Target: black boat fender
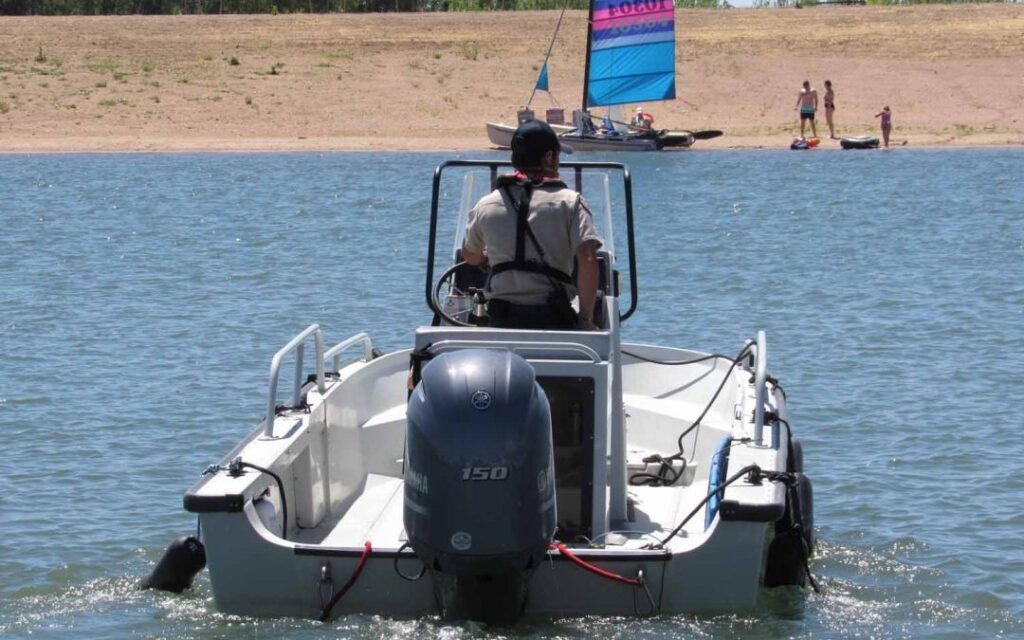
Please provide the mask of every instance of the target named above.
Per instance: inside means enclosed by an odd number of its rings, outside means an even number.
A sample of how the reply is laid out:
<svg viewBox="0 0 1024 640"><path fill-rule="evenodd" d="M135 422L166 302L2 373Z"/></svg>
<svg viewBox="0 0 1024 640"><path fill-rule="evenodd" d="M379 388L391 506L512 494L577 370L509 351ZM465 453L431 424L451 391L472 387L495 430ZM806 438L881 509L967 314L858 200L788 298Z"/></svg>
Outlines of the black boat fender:
<svg viewBox="0 0 1024 640"><path fill-rule="evenodd" d="M806 586L809 575L807 562L815 547L815 540L813 530L813 487L810 479L801 472L793 472L794 480L787 488L786 497L786 507L782 518L775 523L775 535L769 547L765 570L764 587L772 587L793 585ZM795 440L794 445L799 446Z"/></svg>
<svg viewBox="0 0 1024 640"><path fill-rule="evenodd" d="M155 589L179 593L190 587L194 578L206 565L205 548L196 536L186 536L172 541L165 551L163 556L149 576L140 585L141 589Z"/></svg>
<svg viewBox="0 0 1024 640"><path fill-rule="evenodd" d="M797 472L795 492L791 490L796 496L794 515L794 522L806 548L806 559L812 555L816 546L816 540L814 532L813 501L813 487L810 478L801 472Z"/></svg>
<svg viewBox="0 0 1024 640"><path fill-rule="evenodd" d="M787 472L803 472L803 460L802 445L798 439L790 438L789 443L789 447L787 463Z"/></svg>

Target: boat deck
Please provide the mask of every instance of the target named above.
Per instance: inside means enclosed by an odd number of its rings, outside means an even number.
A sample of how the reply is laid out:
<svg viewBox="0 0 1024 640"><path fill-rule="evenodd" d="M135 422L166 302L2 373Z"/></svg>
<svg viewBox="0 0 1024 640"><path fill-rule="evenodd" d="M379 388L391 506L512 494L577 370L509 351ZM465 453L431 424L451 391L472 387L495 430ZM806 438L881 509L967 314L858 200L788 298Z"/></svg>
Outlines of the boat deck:
<svg viewBox="0 0 1024 640"><path fill-rule="evenodd" d="M341 518L329 518L315 528L301 529L293 537L294 542L335 548L362 547L365 541L370 540L377 549L399 548L407 539L404 529L403 514L404 481L400 478L368 473L363 491Z"/></svg>
<svg viewBox="0 0 1024 640"><path fill-rule="evenodd" d="M402 479L378 474L368 474L363 492L340 518L328 518L318 527L295 531L291 537L294 543L340 549L361 548L367 540L378 550L397 549L407 541L403 520L404 484ZM628 533L624 542L620 539L601 540L610 546L625 549L636 549L668 534L706 495L707 487L699 481L686 486L662 487L635 486L629 489L632 518L621 530ZM705 538L703 510L690 520L676 541L684 547L697 546L699 540Z"/></svg>

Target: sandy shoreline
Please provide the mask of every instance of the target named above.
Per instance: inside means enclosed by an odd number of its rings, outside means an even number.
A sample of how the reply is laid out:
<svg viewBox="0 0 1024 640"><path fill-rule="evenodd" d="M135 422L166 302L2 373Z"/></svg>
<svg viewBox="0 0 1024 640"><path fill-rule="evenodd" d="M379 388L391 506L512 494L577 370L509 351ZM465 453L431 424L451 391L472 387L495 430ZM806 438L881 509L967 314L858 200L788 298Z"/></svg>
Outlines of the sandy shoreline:
<svg viewBox="0 0 1024 640"><path fill-rule="evenodd" d="M0 152L185 151L481 150L488 148L485 121L513 122L516 108L527 101L558 13L528 13L17 18L0 17ZM893 109L894 139L915 146L1024 146L1024 4L898 7L824 7L812 9L677 10L678 101L647 104L659 128L724 129L722 138L698 142L695 149L784 148L798 127L793 107L800 82L807 77L819 90L826 77L836 86L838 134L878 133L873 115L886 103ZM561 105L570 110L581 94L586 15L569 11L549 66L552 90ZM543 93L532 104L539 112L552 103ZM839 148L827 139L822 148Z"/></svg>

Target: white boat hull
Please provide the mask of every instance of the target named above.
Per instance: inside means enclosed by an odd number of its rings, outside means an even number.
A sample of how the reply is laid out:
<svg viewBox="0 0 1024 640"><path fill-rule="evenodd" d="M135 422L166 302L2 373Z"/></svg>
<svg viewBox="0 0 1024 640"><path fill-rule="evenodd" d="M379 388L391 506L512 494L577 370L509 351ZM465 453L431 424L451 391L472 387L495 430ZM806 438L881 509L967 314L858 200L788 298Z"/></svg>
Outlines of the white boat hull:
<svg viewBox="0 0 1024 640"><path fill-rule="evenodd" d="M512 137L517 127L497 123L487 122L486 127L488 138L492 145L506 149L510 149ZM569 133L574 130L572 126L562 125L550 125L557 135L561 135Z"/></svg>
<svg viewBox="0 0 1024 640"><path fill-rule="evenodd" d="M244 616L319 618L323 606L316 590L327 563L337 589L354 571L363 548L312 549L285 544L264 529L254 513L205 515L202 520L215 605L219 611ZM665 554L642 560L626 558L616 559L612 553L577 554L604 569L622 575L634 576L643 569L653 599L663 614L734 611L755 607L760 591L759 581L768 525L764 523L720 522L706 544L689 553ZM642 595L634 608L633 588L595 576L570 563L553 551L548 561L534 572L529 587L530 599L526 615L548 616L579 615L628 616L651 613L650 603ZM407 575L416 575L421 565L412 552L375 548L376 553L367 562L356 585L331 613L335 617L354 613L409 618L436 614L436 604L429 576L410 582L395 575L395 554L400 555L399 566Z"/></svg>
<svg viewBox="0 0 1024 640"><path fill-rule="evenodd" d="M435 614L440 599L449 599L443 616L489 619L491 598L475 598L483 583L513 584L505 612L516 614L523 595L526 615L633 615L734 611L756 606L762 586L801 584L814 537L793 537L793 532L812 531L810 484L800 476L802 455L787 422L785 394L768 372L764 332L744 344L737 359L670 347L621 343L619 323L636 309L638 287L632 278L629 311L621 312L613 283L617 280L613 237L597 254L601 283L594 318L598 330L519 330L455 325L460 283L450 281L449 300L441 303L434 288L429 307L445 322L416 329L411 348L381 355L363 333L325 350L321 329L313 324L273 356L264 422L184 495L184 508L198 514L216 607L229 614L326 618L355 612L401 617ZM464 228L471 196L507 162L455 160L437 167L430 228L436 230L442 169L448 166L478 168L464 177L456 228ZM291 404L281 408L277 392L280 364L294 352L295 373ZM601 225L612 229L610 184L594 173L592 210L608 214ZM615 163L566 163L566 171L620 170L627 197L631 193L628 170ZM316 374L306 379L301 356L308 340L314 341ZM343 351L362 346L362 358L342 364ZM433 284L433 251L429 251L426 280ZM625 216L626 233L633 247L632 216Z"/></svg>
<svg viewBox="0 0 1024 640"><path fill-rule="evenodd" d="M233 454L282 471L285 478L307 479L307 484L294 483L290 491L288 540L280 538L280 504L264 501L263 515L249 498L234 512L229 504L237 496L257 496L273 485L267 478L251 472L236 478L222 473L204 479L186 495L186 507L199 513L215 603L220 611L241 615L319 617L323 606L316 592L326 563L335 589L351 576L368 540L373 550L357 583L331 615L355 612L403 617L437 612L429 575L414 583L395 574L395 560L405 575L416 574L422 566L405 542L402 520L403 490L401 459L405 428L406 379L408 350L344 367L323 396L308 390L311 412L276 417L273 431L285 437L266 438L264 424ZM634 576L643 570L653 600L661 613L728 611L752 607L757 603L771 522L762 520L723 520L719 515L705 531L702 513L660 551L641 550L645 538L600 550L578 549L575 553L616 574ZM725 366L697 369L682 377L678 368L626 358L622 371L630 467L635 470L644 454L671 448L675 435L702 407L686 398L691 392L707 398L724 374ZM731 397L716 403L718 413L686 449L695 451L694 475L684 487L629 487L629 500L643 517L629 523L608 518L607 528L646 529L651 536L663 536L707 493L709 453L724 433L747 438L750 424L734 417L733 407L749 404L753 395L749 370L736 370ZM642 596L635 610L633 588L589 574L551 550L548 561L531 575L528 615L635 615L652 606ZM768 484L760 489L729 487L724 496L747 502L750 513L763 511L781 515L785 500L780 488ZM786 469L786 450L735 444L730 465L756 462L766 469ZM673 360L697 357L693 351L623 344L623 350ZM784 398L775 392L771 404L784 413Z"/></svg>

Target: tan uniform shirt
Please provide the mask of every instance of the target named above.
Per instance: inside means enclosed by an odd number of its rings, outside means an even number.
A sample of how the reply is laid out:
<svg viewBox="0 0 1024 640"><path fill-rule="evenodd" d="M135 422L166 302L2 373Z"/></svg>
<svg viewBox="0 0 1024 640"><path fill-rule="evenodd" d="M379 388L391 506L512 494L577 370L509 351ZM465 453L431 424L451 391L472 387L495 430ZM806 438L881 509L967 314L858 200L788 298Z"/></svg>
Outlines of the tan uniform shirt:
<svg viewBox="0 0 1024 640"><path fill-rule="evenodd" d="M595 228L590 210L580 194L559 184L546 184L534 188L530 202L528 224L542 247L547 265L571 276L575 252L585 241L596 241L598 246L603 242ZM500 192L496 190L482 198L468 214L465 248L475 253L486 253L491 266L515 260L517 213L507 208ZM552 288L549 278L542 274L516 270L510 270L494 275L490 282L490 297L526 305L544 305ZM528 234L524 234L525 259L541 262L536 248ZM522 198L522 189L512 186L511 192L517 201ZM573 285L565 285L570 298L577 294Z"/></svg>

